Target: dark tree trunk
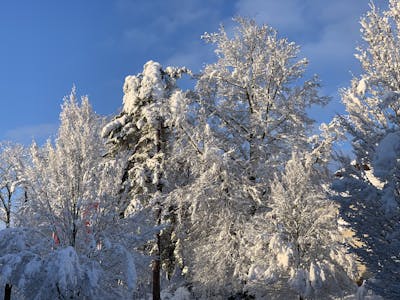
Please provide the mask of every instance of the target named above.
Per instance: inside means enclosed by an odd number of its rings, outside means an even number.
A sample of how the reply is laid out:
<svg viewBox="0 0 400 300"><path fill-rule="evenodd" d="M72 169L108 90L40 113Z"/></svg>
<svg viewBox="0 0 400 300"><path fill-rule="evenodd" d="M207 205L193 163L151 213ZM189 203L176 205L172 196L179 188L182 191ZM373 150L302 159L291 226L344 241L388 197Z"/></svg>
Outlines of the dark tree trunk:
<svg viewBox="0 0 400 300"><path fill-rule="evenodd" d="M161 300L161 285L160 281L161 277L160 275L161 269L161 240L160 233L156 234L157 252L154 259L152 263L152 275L153 287L152 285L153 300ZM157 130L157 153L165 153L165 129L166 129L163 125L163 120L159 118L159 127ZM155 218L157 225L161 225L161 210L162 210L160 201L156 204L158 206L156 211ZM157 191L161 193L163 192L163 185L160 179L156 186Z"/></svg>
<svg viewBox="0 0 400 300"><path fill-rule="evenodd" d="M152 277L153 284L152 288L153 300L161 300L161 285L160 281L161 277L160 272L161 274L161 238L160 233L157 233L156 238L157 249L156 251L154 260L152 262ZM156 211L156 219L157 225L161 225L161 208L159 202L158 204L158 208Z"/></svg>
<svg viewBox="0 0 400 300"><path fill-rule="evenodd" d="M160 264L161 266L160 258L158 257L154 259L152 263L153 280L152 292L153 296L153 300L161 300L160 293L161 295L160 278ZM159 235L157 235L157 240L159 240Z"/></svg>
<svg viewBox="0 0 400 300"><path fill-rule="evenodd" d="M5 286L4 299L5 300L10 300L11 298L11 293L12 285L7 283ZM10 228L10 222L11 224L10 217L10 209L6 209L6 228Z"/></svg>
<svg viewBox="0 0 400 300"><path fill-rule="evenodd" d="M8 284L6 284L5 287L4 300L10 300L11 298L11 293L12 285Z"/></svg>
<svg viewBox="0 0 400 300"><path fill-rule="evenodd" d="M6 209L6 228L10 228L11 218L11 214L10 209Z"/></svg>
<svg viewBox="0 0 400 300"><path fill-rule="evenodd" d="M160 233L157 233L156 238L157 249L155 255L155 257L152 262L152 288L153 300L161 300L161 285L160 281L161 277L160 275L161 269L161 238ZM160 225L161 221L161 210L159 202L158 204L158 208L156 212L156 215L157 225Z"/></svg>

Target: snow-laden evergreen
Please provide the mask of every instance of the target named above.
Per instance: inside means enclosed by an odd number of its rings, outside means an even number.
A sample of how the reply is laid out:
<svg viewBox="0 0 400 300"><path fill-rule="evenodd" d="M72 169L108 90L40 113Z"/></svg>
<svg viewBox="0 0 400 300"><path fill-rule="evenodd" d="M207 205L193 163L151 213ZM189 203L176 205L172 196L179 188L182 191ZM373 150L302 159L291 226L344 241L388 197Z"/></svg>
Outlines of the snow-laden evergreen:
<svg viewBox="0 0 400 300"><path fill-rule="evenodd" d="M7 281L13 285L13 293L24 299L56 299L62 297L66 297L74 299L79 298L94 298L101 295L95 291L100 290L99 281L100 270L99 265L92 262L88 259L84 260L78 255L73 247L55 248L51 236L45 236L37 230L29 228L18 227L0 231L0 260L1 282Z"/></svg>
<svg viewBox="0 0 400 300"><path fill-rule="evenodd" d="M143 209L152 208L153 225L165 224L163 230L155 236L155 241L147 250L154 258L152 263L153 277L153 294L158 300L160 293L160 273L162 268L166 272L169 279L173 274L176 266L174 251L176 236L174 232L174 203L166 200L168 194L186 181L182 173L184 166L180 165L175 151L181 151L177 145L190 141L192 147L196 148L197 144L186 128L186 106L187 98L184 92L179 89L175 82L185 73L191 74L186 68L176 68L168 67L164 69L158 62L150 61L144 65L142 74L126 77L123 89L124 90L123 107L121 114L105 125L102 133L108 140L110 154L115 155L125 151L128 155L124 177L126 190L131 197L127 200L123 214L127 216ZM146 275L142 279L145 285L148 279Z"/></svg>

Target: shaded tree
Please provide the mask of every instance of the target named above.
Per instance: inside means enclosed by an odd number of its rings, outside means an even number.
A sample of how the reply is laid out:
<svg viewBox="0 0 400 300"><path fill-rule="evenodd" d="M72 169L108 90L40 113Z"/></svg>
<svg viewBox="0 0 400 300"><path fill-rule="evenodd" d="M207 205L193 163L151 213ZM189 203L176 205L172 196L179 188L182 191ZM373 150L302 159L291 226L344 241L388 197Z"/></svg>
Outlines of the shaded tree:
<svg viewBox="0 0 400 300"><path fill-rule="evenodd" d="M347 114L340 117L341 127L350 135L355 157L354 162L344 156L339 158L343 164L340 178L334 183L334 187L339 193L338 198L342 206L343 216L355 233L361 247L355 247L353 251L359 255L369 274L366 286L387 299L395 299L399 297L400 266L399 221L399 204L398 181L399 129L399 120L400 108L399 104L400 78L399 66L400 56L399 46L400 8L398 1L389 1L389 10L382 12L372 4L370 10L361 20L362 35L364 42L358 49L357 57L361 63L364 72L359 76L352 79L351 86L342 91L342 100L346 107Z"/></svg>

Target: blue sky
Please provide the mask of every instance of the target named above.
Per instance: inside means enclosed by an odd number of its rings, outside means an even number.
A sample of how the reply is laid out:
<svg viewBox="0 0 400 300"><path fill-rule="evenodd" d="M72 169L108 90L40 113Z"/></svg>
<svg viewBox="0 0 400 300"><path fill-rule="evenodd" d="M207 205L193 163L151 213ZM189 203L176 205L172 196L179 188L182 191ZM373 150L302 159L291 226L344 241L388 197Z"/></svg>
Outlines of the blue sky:
<svg viewBox="0 0 400 300"><path fill-rule="evenodd" d="M0 103L2 110L0 121L0 138L28 144L34 138L41 142L56 131L62 97L68 94L75 83L79 94L88 95L95 110L100 114L109 115L118 112L122 104L122 86L125 76L140 72L144 63L150 59L158 61L164 65L185 65L197 72L206 64L215 60L212 48L201 41L200 36L205 32L216 32L221 22L228 28L232 26L231 17L239 15L255 18L257 22L270 24L277 29L280 35L294 41L302 47L301 56L306 57L310 60L308 75L319 74L323 84L322 94L333 96L333 102L324 109L313 111L317 122L328 121L335 112L343 112L337 92L339 87L347 87L352 74L360 74L359 66L354 57L355 47L360 44L359 19L368 9L368 0L336 0L332 1L316 0L149 0L145 1L131 0L6 0L0 2ZM374 1L381 7L385 8L386 0Z"/></svg>

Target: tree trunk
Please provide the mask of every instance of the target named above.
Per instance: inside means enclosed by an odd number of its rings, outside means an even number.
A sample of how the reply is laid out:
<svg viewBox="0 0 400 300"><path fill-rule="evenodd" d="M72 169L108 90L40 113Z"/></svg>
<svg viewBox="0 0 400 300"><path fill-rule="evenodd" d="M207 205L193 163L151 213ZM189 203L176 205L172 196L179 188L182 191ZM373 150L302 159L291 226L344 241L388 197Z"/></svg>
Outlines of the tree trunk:
<svg viewBox="0 0 400 300"><path fill-rule="evenodd" d="M160 233L157 233L156 237L156 241L157 249L155 255L155 257L152 262L152 282L153 286L152 288L153 300L161 300L161 285L160 281L161 277L160 275L161 269L161 238ZM158 207L156 211L156 219L157 225L161 225L161 208L159 203L157 203Z"/></svg>
<svg viewBox="0 0 400 300"><path fill-rule="evenodd" d="M152 262L153 282L152 292L153 294L153 300L161 300L161 295L160 297L161 291L160 275L161 269L161 240L160 233L156 234L157 251L156 256ZM158 127L157 132L157 153L165 153L165 128L163 125L163 120L159 119ZM157 208L155 218L157 225L161 225L161 205L158 201ZM156 186L158 192L163 193L163 183L159 180Z"/></svg>
<svg viewBox="0 0 400 300"><path fill-rule="evenodd" d="M152 265L152 270L153 274L152 283L153 284L152 288L153 300L161 300L161 295L160 297L161 292L160 281L160 267L161 263L160 261L159 254L158 252L158 257L153 260ZM158 234L157 237L157 242L158 242L160 238Z"/></svg>
<svg viewBox="0 0 400 300"><path fill-rule="evenodd" d="M10 228L11 218L11 214L10 209L6 209L6 228Z"/></svg>
<svg viewBox="0 0 400 300"><path fill-rule="evenodd" d="M4 299L5 300L10 300L11 298L11 293L12 285L7 283L5 286ZM10 209L6 209L6 228L10 228Z"/></svg>
<svg viewBox="0 0 400 300"><path fill-rule="evenodd" d="M8 284L6 284L5 287L4 300L10 300L11 298L11 293L12 285Z"/></svg>

